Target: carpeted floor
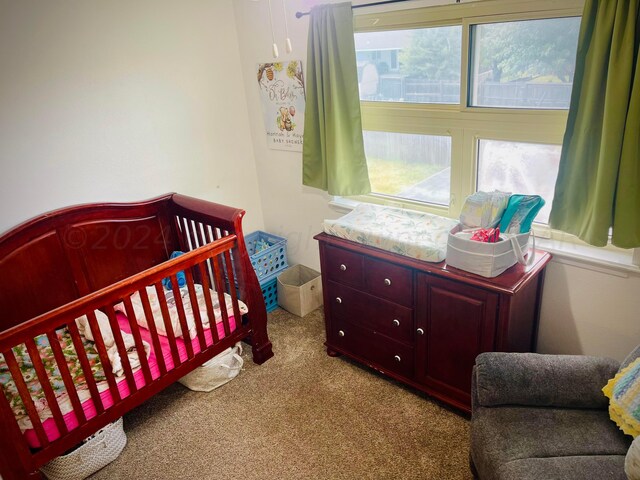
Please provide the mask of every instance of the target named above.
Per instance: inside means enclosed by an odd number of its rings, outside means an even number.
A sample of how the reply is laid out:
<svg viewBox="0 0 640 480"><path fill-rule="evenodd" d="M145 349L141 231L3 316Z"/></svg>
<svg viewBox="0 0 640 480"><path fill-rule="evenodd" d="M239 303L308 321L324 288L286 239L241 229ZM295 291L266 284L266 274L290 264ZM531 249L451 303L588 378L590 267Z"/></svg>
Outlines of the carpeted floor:
<svg viewBox="0 0 640 480"><path fill-rule="evenodd" d="M462 416L439 405L423 395L343 358L331 358L325 354L323 314L321 308L302 319L279 309L269 315L269 330L275 356L262 366L251 363L250 350L244 353L245 368L236 379L212 393L197 393L175 384L124 417L128 444L119 458L91 478L98 479L262 479L471 479L468 467L469 421Z"/></svg>

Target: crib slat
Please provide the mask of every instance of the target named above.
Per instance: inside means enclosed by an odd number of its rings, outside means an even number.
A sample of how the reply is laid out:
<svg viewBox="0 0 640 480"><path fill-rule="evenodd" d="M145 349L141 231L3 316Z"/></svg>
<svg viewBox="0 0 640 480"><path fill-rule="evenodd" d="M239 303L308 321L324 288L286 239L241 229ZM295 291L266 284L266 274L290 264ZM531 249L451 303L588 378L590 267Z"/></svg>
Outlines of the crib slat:
<svg viewBox="0 0 640 480"><path fill-rule="evenodd" d="M201 316L193 279L190 269L185 269L185 275L190 299L198 338L200 345L200 352L204 351L206 347L206 342L204 334L204 330ZM207 296L209 291L203 289L203 296ZM215 327L215 320L213 324Z"/></svg>
<svg viewBox="0 0 640 480"><path fill-rule="evenodd" d="M215 227L210 227L206 229L207 238L209 242L213 242L215 237L217 241L218 238ZM213 275L212 270L210 266L210 260L207 260L206 269L208 273L209 277L209 280L210 284L213 284ZM211 231L216 236L212 238L212 235Z"/></svg>
<svg viewBox="0 0 640 480"><path fill-rule="evenodd" d="M216 229L208 225L204 225L204 229L205 235L206 238L208 243L210 243L212 242L214 238L212 233L212 229L214 232L215 230Z"/></svg>
<svg viewBox="0 0 640 480"><path fill-rule="evenodd" d="M159 302L167 336L168 339L173 360L174 368L178 366L181 362L180 361L179 353L177 348L176 339L168 309L164 292L163 287L161 283L155 283L155 287ZM152 316L147 318L153 318Z"/></svg>
<svg viewBox="0 0 640 480"><path fill-rule="evenodd" d="M202 223L194 220L187 220L190 228L190 234L193 241L193 249L198 248L203 246L207 244L206 240L202 233ZM192 270L192 275L195 283L201 283L201 281L198 277L199 273L194 267L190 267Z"/></svg>
<svg viewBox="0 0 640 480"><path fill-rule="evenodd" d="M81 424L86 422L86 417L76 389L65 357L59 342L58 337L55 331L56 330L47 332L47 336L52 349L57 366L64 383L66 391L70 399L74 413L79 423Z"/></svg>
<svg viewBox="0 0 640 480"><path fill-rule="evenodd" d="M217 257L212 258L211 262L213 266L215 277L215 289L217 292L220 308L222 316L225 335L226 336L230 335L230 326L229 319L226 306L226 302L224 294L224 283L219 262L219 257L215 256Z"/></svg>
<svg viewBox="0 0 640 480"><path fill-rule="evenodd" d="M30 394L12 350L9 350L2 352L12 377L14 381L26 411L30 419L41 446L45 447L49 445L49 441Z"/></svg>
<svg viewBox="0 0 640 480"><path fill-rule="evenodd" d="M56 398L48 376L43 364L41 356L33 339L28 339L25 343L26 346L40 384L44 392L46 400L57 427L59 432L64 435L68 432L62 413Z"/></svg>
<svg viewBox="0 0 640 480"><path fill-rule="evenodd" d="M188 251L187 244L186 246L184 235L185 237L185 233L184 230L181 225L181 217L180 217L176 215L173 219L174 221L174 226L175 230L179 233L178 236L179 243L180 247L180 250L184 252Z"/></svg>
<svg viewBox="0 0 640 480"><path fill-rule="evenodd" d="M192 220L187 220L189 227L191 237L192 241L192 250L193 250L203 245L202 243L198 244L197 240L198 240L195 229L195 222Z"/></svg>
<svg viewBox="0 0 640 480"><path fill-rule="evenodd" d="M215 240L217 240L221 238L220 229L214 226L211 226L211 230L213 234Z"/></svg>
<svg viewBox="0 0 640 480"><path fill-rule="evenodd" d="M96 317L95 312L92 310L86 313L94 340L94 343L96 347L109 388L111 395L115 402L119 402L121 398L112 368Z"/></svg>
<svg viewBox="0 0 640 480"><path fill-rule="evenodd" d="M195 222L195 227L200 246L204 246L207 243L204 236L202 231L203 229L203 224L200 222Z"/></svg>
<svg viewBox="0 0 640 480"><path fill-rule="evenodd" d="M190 360L194 355L193 348L190 334L184 310L184 305L181 296L181 292L178 283L176 275L170 275L173 293L179 320L181 326L182 334L187 353L187 356Z"/></svg>
<svg viewBox="0 0 640 480"><path fill-rule="evenodd" d="M90 364L77 326L75 321L71 321L67 326L71 335L75 350L80 362L91 396L94 405L98 414L104 412L104 408Z"/></svg>
<svg viewBox="0 0 640 480"><path fill-rule="evenodd" d="M214 226L212 226L210 225L207 230L207 231L209 238L214 238L212 239L216 240L220 238L219 236L218 229Z"/></svg>
<svg viewBox="0 0 640 480"><path fill-rule="evenodd" d="M149 385L152 380L151 373L148 362L146 352L135 313L131 302L131 298L128 296L123 299L127 318L129 320L132 336L133 336L141 367L145 381L145 385Z"/></svg>
<svg viewBox="0 0 640 480"><path fill-rule="evenodd" d="M161 376L162 375L166 374L167 370L164 357L164 353L161 346L157 329L151 308L146 288L144 288L138 291L141 299L146 320L147 327L151 335L155 355L158 365Z"/></svg>
<svg viewBox="0 0 640 480"><path fill-rule="evenodd" d="M235 321L238 326L242 321L238 301L237 291L235 283L235 277L232 264L230 252L228 250L224 252L224 261L226 265L226 270L229 280L229 292L232 298L233 309Z"/></svg>
<svg viewBox="0 0 640 480"><path fill-rule="evenodd" d="M115 342L117 350L119 354L125 377L128 384L130 393L135 393L137 389L126 346L125 347L123 336L116 318L115 313L112 307L107 307L106 312ZM144 349L142 353L144 354Z"/></svg>
<svg viewBox="0 0 640 480"><path fill-rule="evenodd" d="M195 249L194 242L194 241L191 236L191 233L189 227L189 221L188 219L183 217L182 220L183 229L183 233L188 242L187 249L184 251L187 251Z"/></svg>
<svg viewBox="0 0 640 480"><path fill-rule="evenodd" d="M210 294L205 294L204 296L210 327L211 332L214 344L218 343L220 339L219 336L217 326L217 321L213 307L213 303ZM201 273L202 281L202 285L205 292L210 292L210 285L207 274L205 271L206 267L204 263L199 263L198 266Z"/></svg>

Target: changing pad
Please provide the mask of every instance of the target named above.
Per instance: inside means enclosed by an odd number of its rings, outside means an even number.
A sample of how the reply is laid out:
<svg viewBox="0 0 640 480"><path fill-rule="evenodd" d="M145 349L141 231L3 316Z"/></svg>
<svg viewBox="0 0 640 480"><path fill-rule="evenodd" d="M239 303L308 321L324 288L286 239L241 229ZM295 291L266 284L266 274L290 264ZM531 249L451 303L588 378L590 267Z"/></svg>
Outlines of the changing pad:
<svg viewBox="0 0 640 480"><path fill-rule="evenodd" d="M360 204L351 212L337 220L324 220L323 229L325 233L366 245L429 262L442 262L446 255L448 234L451 229L458 224L456 220L425 213L369 204Z"/></svg>

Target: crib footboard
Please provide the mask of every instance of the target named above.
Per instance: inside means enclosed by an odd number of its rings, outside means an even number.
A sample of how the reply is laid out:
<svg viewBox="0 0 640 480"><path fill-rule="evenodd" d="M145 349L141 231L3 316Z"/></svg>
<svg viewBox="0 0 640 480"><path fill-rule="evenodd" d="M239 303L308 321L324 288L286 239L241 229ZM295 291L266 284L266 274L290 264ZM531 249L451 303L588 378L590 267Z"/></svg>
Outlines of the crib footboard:
<svg viewBox="0 0 640 480"><path fill-rule="evenodd" d="M267 333L267 317L264 299L257 277L251 263L244 239L242 220L246 211L174 193L172 197L172 211L175 228L179 238L179 243L183 251L192 250L230 235L235 235L237 239L236 248L225 252L225 261L235 266L235 278L229 277L229 283L237 285L239 297L249 305L247 319L250 333L246 340L251 344L254 363L261 364L273 356L272 346Z"/></svg>
<svg viewBox="0 0 640 480"><path fill-rule="evenodd" d="M240 220L244 212L173 195L173 225L180 234L180 246L186 253L0 333L0 352L5 363L5 395L0 394L0 449L2 453L0 469L5 479L37 477L39 467L77 444L239 340L251 337L255 362L261 363L273 355L267 334L264 302L244 244Z"/></svg>

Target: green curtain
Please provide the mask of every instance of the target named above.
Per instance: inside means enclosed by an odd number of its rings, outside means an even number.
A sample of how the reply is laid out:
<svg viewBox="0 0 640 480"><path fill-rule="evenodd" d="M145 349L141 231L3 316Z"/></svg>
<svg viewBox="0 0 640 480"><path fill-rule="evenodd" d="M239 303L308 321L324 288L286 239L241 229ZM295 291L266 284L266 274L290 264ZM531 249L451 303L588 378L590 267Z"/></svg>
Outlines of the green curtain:
<svg viewBox="0 0 640 480"><path fill-rule="evenodd" d="M550 219L550 226L573 234L592 245L603 246L607 244L609 228L613 230L612 243L623 248L640 248L640 72L638 66L640 0L586 0L579 38L573 91Z"/></svg>
<svg viewBox="0 0 640 480"><path fill-rule="evenodd" d="M365 194L371 191L364 151L355 52L352 11L350 2L330 5L315 6L310 13L306 83L306 104L303 151L303 184L324 190L330 194L344 196Z"/></svg>

